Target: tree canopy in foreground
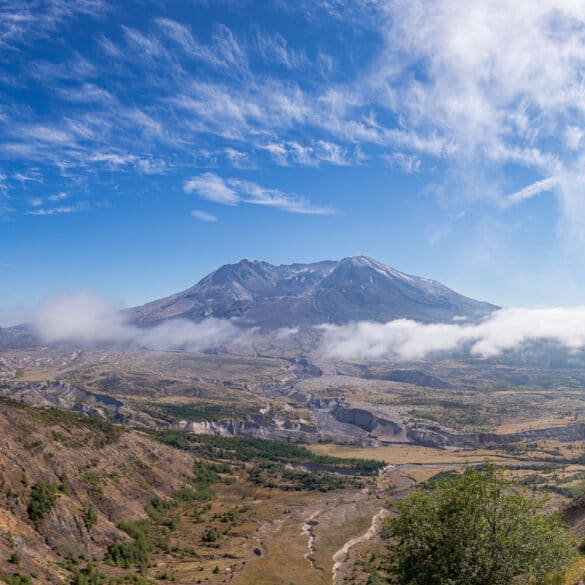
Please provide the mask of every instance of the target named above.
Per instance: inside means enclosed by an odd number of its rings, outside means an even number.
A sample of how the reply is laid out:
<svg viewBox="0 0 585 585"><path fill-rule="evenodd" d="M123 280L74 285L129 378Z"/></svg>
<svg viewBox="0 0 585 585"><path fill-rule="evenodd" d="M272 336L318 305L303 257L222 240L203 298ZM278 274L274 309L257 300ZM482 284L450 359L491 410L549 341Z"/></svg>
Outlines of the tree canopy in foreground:
<svg viewBox="0 0 585 585"><path fill-rule="evenodd" d="M545 515L542 502L529 499L503 478L502 471L489 462L483 471L467 469L464 473L440 479L412 493L396 505L400 515L388 521L386 534L395 540L392 550L392 571L400 585L509 585L513 583L543 584L552 573L561 571L570 563L575 554L574 541L559 514Z"/></svg>

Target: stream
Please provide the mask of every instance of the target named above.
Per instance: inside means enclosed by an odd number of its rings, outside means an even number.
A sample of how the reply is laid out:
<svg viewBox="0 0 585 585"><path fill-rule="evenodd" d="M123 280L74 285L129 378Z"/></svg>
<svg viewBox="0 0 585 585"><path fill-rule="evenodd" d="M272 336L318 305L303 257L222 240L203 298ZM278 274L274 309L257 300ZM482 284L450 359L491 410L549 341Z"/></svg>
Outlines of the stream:
<svg viewBox="0 0 585 585"><path fill-rule="evenodd" d="M308 541L307 547L308 551L305 553L304 557L315 569L315 559L314 559L316 535L314 531L315 526L319 524L316 519L322 511L322 508L313 513L309 517L303 526L301 533L307 537Z"/></svg>
<svg viewBox="0 0 585 585"><path fill-rule="evenodd" d="M348 558L348 554L352 548L369 540L374 537L378 529L379 521L383 518L389 516L390 512L384 508L380 508L380 510L373 516L371 525L365 533L349 540L333 555L332 580L333 585L341 585L342 581L340 581L338 577L342 577L339 573L343 565Z"/></svg>

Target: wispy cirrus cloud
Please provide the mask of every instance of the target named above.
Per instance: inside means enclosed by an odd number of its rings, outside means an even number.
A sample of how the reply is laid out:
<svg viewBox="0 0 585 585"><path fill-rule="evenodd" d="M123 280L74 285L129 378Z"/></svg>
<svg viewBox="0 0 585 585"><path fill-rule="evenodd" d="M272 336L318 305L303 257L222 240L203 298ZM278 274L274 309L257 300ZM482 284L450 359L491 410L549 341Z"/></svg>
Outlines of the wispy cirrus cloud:
<svg viewBox="0 0 585 585"><path fill-rule="evenodd" d="M316 167L323 163L341 166L355 165L364 161L364 155L358 146L350 148L329 141L317 140L307 144L302 144L296 141L270 142L258 145L259 148L268 152L276 164L283 166L299 165Z"/></svg>
<svg viewBox="0 0 585 585"><path fill-rule="evenodd" d="M66 200L70 194L66 192L61 192L45 197L35 197L29 200L31 206L36 209L48 204L54 203ZM28 213L34 215L48 215L47 210L42 210L38 209L39 213ZM63 209L67 209L64 206Z"/></svg>
<svg viewBox="0 0 585 585"><path fill-rule="evenodd" d="M253 182L236 179L230 179L229 184L233 186L240 194L241 200L247 203L275 208L286 212L311 215L326 215L336 213L332 207L316 205L305 197L284 192L278 189L268 188L264 187Z"/></svg>
<svg viewBox="0 0 585 585"><path fill-rule="evenodd" d="M66 206L46 207L35 206L35 209L25 212L26 215L39 216L50 216L70 214L86 211L89 209L88 204L78 203L78 204ZM42 200L39 205L43 205Z"/></svg>
<svg viewBox="0 0 585 585"><path fill-rule="evenodd" d="M247 67L247 52L236 39L230 28L224 25L217 26L213 35L212 43L208 45L203 44L194 37L189 27L169 18L157 18L155 22L166 38L172 41L183 50L186 56L202 61L214 67L231 68L236 67L241 69Z"/></svg>
<svg viewBox="0 0 585 585"><path fill-rule="evenodd" d="M517 204L532 198L542 193L549 192L559 185L559 180L555 177L550 177L533 183L508 196L506 203L509 205Z"/></svg>
<svg viewBox="0 0 585 585"><path fill-rule="evenodd" d="M261 57L266 61L279 64L291 69L301 69L309 65L310 62L304 50L290 47L286 39L281 35L277 33L270 34L265 32L257 33L256 40L257 50Z"/></svg>
<svg viewBox="0 0 585 585"><path fill-rule="evenodd" d="M200 221L207 222L214 222L218 221L217 216L207 212L200 210L191 210L191 216Z"/></svg>
<svg viewBox="0 0 585 585"><path fill-rule="evenodd" d="M287 212L311 215L322 215L331 214L336 211L331 207L315 205L305 197L294 194L286 193L277 189L264 187L254 182L232 178L225 180L216 174L208 172L198 176L193 177L184 183L184 192L189 193L196 193L201 197L213 202L233 206L239 203L246 203L270 207Z"/></svg>
<svg viewBox="0 0 585 585"><path fill-rule="evenodd" d="M0 4L0 45L7 49L15 50L22 44L30 43L36 39L43 38L52 33L66 22L81 17L96 17L102 15L108 10L109 4L103 0L80 0L72 3L66 0L3 0Z"/></svg>
<svg viewBox="0 0 585 585"><path fill-rule="evenodd" d="M195 158L200 167L264 168L271 165L312 167L386 164L388 172L413 174L428 171L443 200L482 198L499 213L548 190L560 199L564 220L585 225L585 206L580 204L585 142L585 103L581 73L585 65L585 27L582 6L570 1L539 0L529 5L497 0L439 2L380 0L302 2L274 7L282 17L302 14L308 32L288 35L269 18L259 26L235 19L229 6L205 26L160 4L144 5L144 18L128 18L124 6L117 7L116 20L107 20L114 7L101 0L29 2L6 0L1 4L0 43L17 60L16 70L0 70L15 94L0 109L0 154L15 165L43 165L51 170L66 168L70 180L112 172L154 175L171 168L191 169ZM251 202L290 210L311 208L305 203L288 204L291 195L265 192L262 197L244 194ZM43 38L55 51L18 62L17 52ZM90 43L80 43L69 31L81 19L92 27ZM499 179L509 167L521 169L527 184ZM466 177L449 186L441 170ZM54 31L63 31L62 51L53 43ZM38 94L38 101L22 100L22 92ZM476 175L486 184L470 190ZM243 193L228 195L223 196L239 202ZM552 187L542 177L559 178ZM62 173L63 189L71 187Z"/></svg>

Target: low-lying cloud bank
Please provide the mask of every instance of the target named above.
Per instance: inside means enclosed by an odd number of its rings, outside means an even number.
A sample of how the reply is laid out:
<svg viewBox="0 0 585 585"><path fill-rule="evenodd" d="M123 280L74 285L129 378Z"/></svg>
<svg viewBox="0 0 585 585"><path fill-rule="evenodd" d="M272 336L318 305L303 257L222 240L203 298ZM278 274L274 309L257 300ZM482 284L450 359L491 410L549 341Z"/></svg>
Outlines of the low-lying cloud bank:
<svg viewBox="0 0 585 585"><path fill-rule="evenodd" d="M478 323L425 324L405 319L400 319L383 324L372 322L357 322L341 326L325 325L320 327L323 332L322 347L323 353L329 358L371 360L389 358L420 359L439 352L450 352L467 348L474 355L486 358L496 356L507 350L515 350L532 341L547 340L554 341L571 350L585 348L585 305L571 308L501 309Z"/></svg>
<svg viewBox="0 0 585 585"><path fill-rule="evenodd" d="M41 302L33 312L30 323L43 342L48 343L60 343L69 342L87 345L110 344L136 347L157 350L166 350L181 349L191 351L202 351L238 340L243 342L252 330L243 330L230 321L210 318L198 323L183 319L169 320L155 326L143 328L130 324L117 303L90 292L55 295Z"/></svg>
<svg viewBox="0 0 585 585"><path fill-rule="evenodd" d="M457 320L443 324L425 324L403 318L383 324L374 322L357 322L344 325L322 325L317 328L322 332L321 352L324 357L351 360L372 360L390 358L407 359L420 359L436 354L464 350L481 357L494 357L505 351L521 349L526 343L543 340L556 342L570 350L585 349L585 306L569 308L532 308L502 309L479 322L473 323ZM91 346L102 344L158 350L182 350L198 352L229 345L242 347L260 340L257 329L241 327L232 320L209 318L197 323L184 319L169 320L150 327L138 327L130 322L118 303L90 292L55 295L41 302L30 314L27 320L44 343L73 343ZM286 343L300 333L298 328L286 327L272 332L274 342Z"/></svg>

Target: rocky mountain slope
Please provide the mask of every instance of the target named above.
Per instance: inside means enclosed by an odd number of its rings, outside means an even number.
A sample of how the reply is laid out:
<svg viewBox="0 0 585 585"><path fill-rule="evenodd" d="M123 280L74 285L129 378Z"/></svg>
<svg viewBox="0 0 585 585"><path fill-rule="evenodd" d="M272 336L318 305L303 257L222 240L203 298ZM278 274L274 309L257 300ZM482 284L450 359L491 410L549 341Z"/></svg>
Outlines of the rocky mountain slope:
<svg viewBox="0 0 585 585"><path fill-rule="evenodd" d="M244 260L220 268L189 289L168 297L128 310L127 314L134 323L147 326L172 318L186 318L197 321L209 317L225 319L239 318L243 322L269 329L288 327L309 327L323 323L341 324L361 320L384 322L400 318L407 318L425 322L450 321L457 316L473 319L485 316L498 307L468 298L453 291L437 281L405 274L368 257L360 256L343 259L337 262L327 261L311 264L298 264L274 266L265 262Z"/></svg>
<svg viewBox="0 0 585 585"><path fill-rule="evenodd" d="M39 583L69 583L69 572L65 569L63 561L83 555L87 558L100 557L114 540L128 540L128 536L119 529L120 522L145 518L144 506L156 496L164 498L183 488L192 476L193 458L187 454L157 443L141 433L125 430L100 420L62 411L29 407L11 401L0 400L0 432L3 437L0 448L0 579L12 574L36 575ZM39 504L34 515L31 505L34 499ZM45 486L36 492L36 486Z"/></svg>

